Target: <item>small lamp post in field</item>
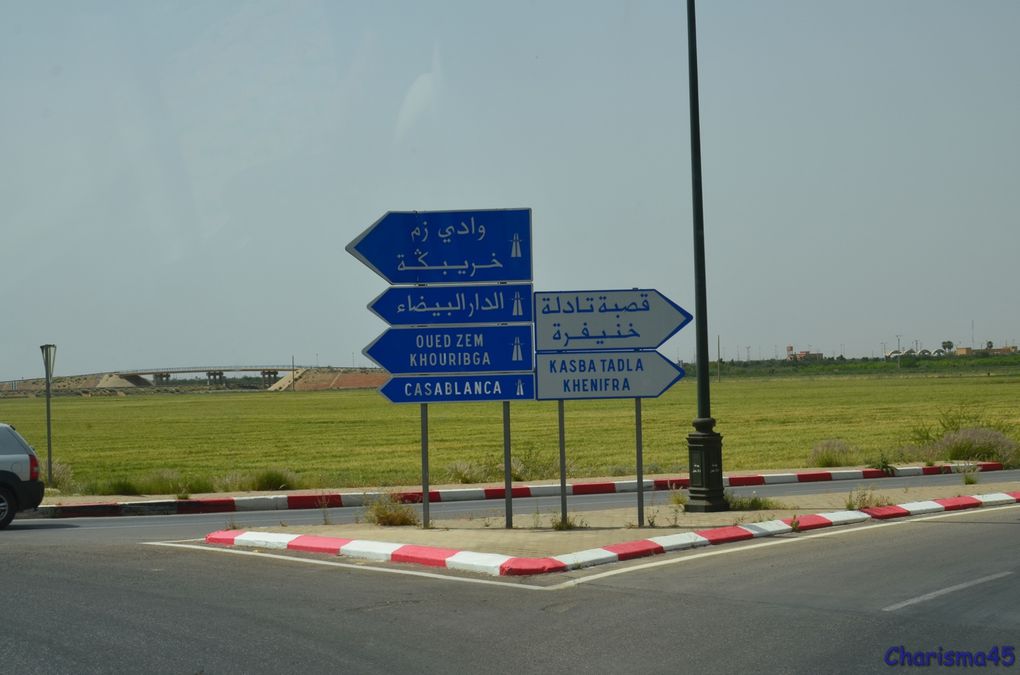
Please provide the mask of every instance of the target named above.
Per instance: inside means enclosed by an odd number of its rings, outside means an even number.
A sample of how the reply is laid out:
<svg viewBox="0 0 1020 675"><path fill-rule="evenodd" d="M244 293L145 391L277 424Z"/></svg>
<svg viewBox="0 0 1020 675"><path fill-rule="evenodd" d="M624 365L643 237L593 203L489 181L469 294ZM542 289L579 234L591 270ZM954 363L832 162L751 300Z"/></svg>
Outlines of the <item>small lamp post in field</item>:
<svg viewBox="0 0 1020 675"><path fill-rule="evenodd" d="M42 354L45 370L46 386L46 416L47 438L47 484L52 486L52 438L51 415L51 397L52 381L55 358L56 345L52 344L45 344L40 346Z"/></svg>

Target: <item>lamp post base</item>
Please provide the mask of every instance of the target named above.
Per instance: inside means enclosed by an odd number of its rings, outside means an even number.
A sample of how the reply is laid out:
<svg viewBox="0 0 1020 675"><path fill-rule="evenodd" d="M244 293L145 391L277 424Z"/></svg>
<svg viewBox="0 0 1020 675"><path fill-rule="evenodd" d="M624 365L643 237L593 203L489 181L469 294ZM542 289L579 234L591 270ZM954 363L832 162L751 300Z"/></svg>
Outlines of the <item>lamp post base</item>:
<svg viewBox="0 0 1020 675"><path fill-rule="evenodd" d="M694 421L695 432L688 435L688 443L690 476L689 499L685 509L690 512L720 512L729 510L729 505L725 498L723 484L721 451L722 447L722 436L714 431L715 420L711 418L699 418Z"/></svg>

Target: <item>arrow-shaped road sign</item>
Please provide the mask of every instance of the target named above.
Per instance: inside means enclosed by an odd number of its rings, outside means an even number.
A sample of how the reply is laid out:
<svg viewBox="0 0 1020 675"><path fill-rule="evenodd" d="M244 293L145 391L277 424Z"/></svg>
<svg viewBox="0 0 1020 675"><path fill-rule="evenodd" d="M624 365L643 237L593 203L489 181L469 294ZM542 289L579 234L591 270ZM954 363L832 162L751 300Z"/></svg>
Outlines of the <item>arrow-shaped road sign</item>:
<svg viewBox="0 0 1020 675"><path fill-rule="evenodd" d="M391 401L395 403L432 403L453 402L530 400L535 398L535 376L531 373L497 374L484 373L472 375L459 375L394 377L378 390Z"/></svg>
<svg viewBox="0 0 1020 675"><path fill-rule="evenodd" d="M452 283L457 284L502 281L528 281L532 280L531 209L507 209L501 210L415 212L388 212L347 246L346 250L392 284Z"/></svg>
<svg viewBox="0 0 1020 675"><path fill-rule="evenodd" d="M366 348L362 353L392 374L463 373L531 371L533 367L531 324L520 325L390 328Z"/></svg>
<svg viewBox="0 0 1020 675"><path fill-rule="evenodd" d="M658 351L605 351L599 352L543 353L536 354L537 378L537 398L541 400L627 398L651 398L659 396L685 375L684 370L664 357Z"/></svg>
<svg viewBox="0 0 1020 675"><path fill-rule="evenodd" d="M402 326L446 324L521 323L531 322L533 305L531 297L532 286L525 284L484 284L486 285L391 287L374 299L369 306L370 310L391 325Z"/></svg>
<svg viewBox="0 0 1020 675"><path fill-rule="evenodd" d="M545 292L535 292L536 350L541 351L579 351L637 349L655 349L691 321L693 316L656 290L648 289L628 290Z"/></svg>

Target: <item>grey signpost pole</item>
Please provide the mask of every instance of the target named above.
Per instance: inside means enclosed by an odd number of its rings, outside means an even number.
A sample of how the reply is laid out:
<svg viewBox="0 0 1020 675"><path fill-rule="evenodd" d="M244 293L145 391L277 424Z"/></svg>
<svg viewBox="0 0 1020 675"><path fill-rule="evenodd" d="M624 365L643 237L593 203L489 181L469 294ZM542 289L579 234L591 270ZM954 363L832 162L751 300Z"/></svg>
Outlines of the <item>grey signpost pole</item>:
<svg viewBox="0 0 1020 675"><path fill-rule="evenodd" d="M53 482L52 475L52 438L51 415L51 390L56 348L55 344L45 344L40 347L44 363L46 383L46 416L47 438L47 484L51 486Z"/></svg>
<svg viewBox="0 0 1020 675"><path fill-rule="evenodd" d="M685 510L696 512L712 512L728 510L723 488L722 461L722 436L714 430L715 422L710 411L707 304L700 129L695 12L695 0L687 0L691 154L696 306L697 417L692 423L696 431L688 435L690 486L690 498Z"/></svg>
<svg viewBox="0 0 1020 675"><path fill-rule="evenodd" d="M421 442L422 452L421 456L422 472L422 514L423 520L422 527L427 530L430 526L430 518L429 507L430 503L429 494L428 439L428 403L420 403L421 419Z"/></svg>
<svg viewBox="0 0 1020 675"><path fill-rule="evenodd" d="M559 452L560 475L561 517L561 526L565 527L567 522L567 505L566 482L566 461L564 400L559 398L558 403Z"/></svg>
<svg viewBox="0 0 1020 675"><path fill-rule="evenodd" d="M637 509L638 527L644 527L645 520L644 515L643 458L642 413L641 398L635 398L636 449Z"/></svg>
<svg viewBox="0 0 1020 675"><path fill-rule="evenodd" d="M504 451L504 478L505 500L505 525L506 529L513 529L512 498L511 450L510 417L510 401L503 401L503 429Z"/></svg>

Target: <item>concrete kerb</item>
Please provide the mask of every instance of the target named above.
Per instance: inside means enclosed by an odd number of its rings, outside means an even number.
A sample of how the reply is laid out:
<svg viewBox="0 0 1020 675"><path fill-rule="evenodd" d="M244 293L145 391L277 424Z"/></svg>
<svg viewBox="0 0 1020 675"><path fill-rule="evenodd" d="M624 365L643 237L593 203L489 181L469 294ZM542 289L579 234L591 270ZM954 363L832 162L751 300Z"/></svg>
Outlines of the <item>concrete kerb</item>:
<svg viewBox="0 0 1020 675"><path fill-rule="evenodd" d="M695 532L654 537L543 558L529 558L470 551L459 551L407 544L338 539L334 545L325 544L331 538L319 537L318 551L380 562L411 562L495 576L532 575L572 570L692 548L863 522L873 519L884 519L956 510L1019 503L1019 491L920 501L891 506L864 508L858 511L840 511L823 514L812 514L795 518L721 527ZM294 544L307 535L228 530L210 533L205 539L208 544L246 547L250 548L310 550Z"/></svg>
<svg viewBox="0 0 1020 675"><path fill-rule="evenodd" d="M245 511L305 509L364 506L368 501L389 496L389 491L364 491L351 493L324 492L318 495L265 495L245 497L205 498L56 505L43 505L35 512L35 516L53 518L125 516L130 515L167 515ZM1003 470L1003 464L994 462L958 463L921 467L890 467L888 472L877 469L862 469L728 476L724 476L724 486L731 487L807 482L872 479L889 477L933 475L973 471L987 472ZM430 491L430 499L434 502L478 500L503 500L506 490L502 487L458 488ZM567 496L637 492L637 480L567 483ZM512 487L513 498L521 498L560 495L560 484L541 484ZM654 491L685 489L689 487L689 479L684 477L643 480L645 490ZM398 494L401 500L408 503L421 503L422 491L408 491Z"/></svg>

